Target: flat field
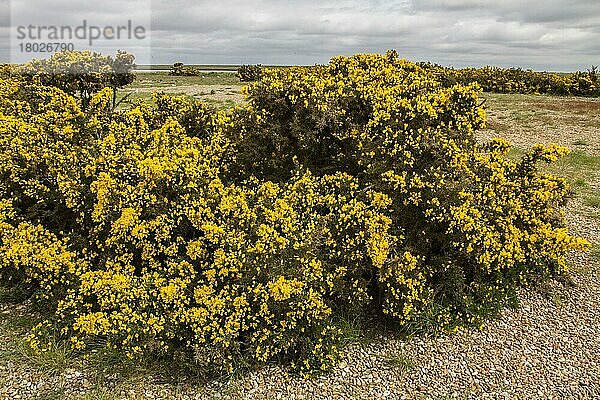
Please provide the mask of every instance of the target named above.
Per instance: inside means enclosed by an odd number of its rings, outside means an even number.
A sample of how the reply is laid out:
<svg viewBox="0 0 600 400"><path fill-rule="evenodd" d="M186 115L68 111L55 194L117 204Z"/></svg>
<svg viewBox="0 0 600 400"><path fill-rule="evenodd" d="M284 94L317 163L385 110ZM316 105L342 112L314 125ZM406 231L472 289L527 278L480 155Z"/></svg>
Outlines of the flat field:
<svg viewBox="0 0 600 400"><path fill-rule="evenodd" d="M574 191L566 210L570 230L594 243L591 252L571 257L571 273L565 278L521 289L519 309L506 309L499 318L489 322L482 330L470 330L438 337L399 337L391 335L368 337L359 334L358 322L349 320L342 323L347 341L343 359L331 374L308 379L286 374L282 367L275 365L256 371L243 371L206 382L163 366L135 364L106 355L92 356L86 360L73 356L59 344L44 355L34 354L25 346L24 335L39 319L27 305L14 305L18 293L0 290L0 399L333 399L355 399L543 398L600 398L600 224L600 99L522 95L485 94L489 126L478 134L482 141L499 135L514 143L513 155L518 156L535 143L557 143L570 147L573 152L549 169L569 179ZM241 83L232 73L211 73L196 77L172 77L160 72L139 74L137 81L121 93L130 93L128 101L148 97L156 90L198 98L223 109L242 102Z"/></svg>
<svg viewBox="0 0 600 400"><path fill-rule="evenodd" d="M166 72L154 72L138 73L136 81L132 84L123 89L120 93L121 97L127 96L122 105L133 102L140 99L149 99L154 91L161 91L172 95L185 96L204 101L218 108L228 108L243 101L243 97L241 93L242 84L235 74L230 72L216 72L204 73L199 76L182 77L176 76L171 76Z"/></svg>

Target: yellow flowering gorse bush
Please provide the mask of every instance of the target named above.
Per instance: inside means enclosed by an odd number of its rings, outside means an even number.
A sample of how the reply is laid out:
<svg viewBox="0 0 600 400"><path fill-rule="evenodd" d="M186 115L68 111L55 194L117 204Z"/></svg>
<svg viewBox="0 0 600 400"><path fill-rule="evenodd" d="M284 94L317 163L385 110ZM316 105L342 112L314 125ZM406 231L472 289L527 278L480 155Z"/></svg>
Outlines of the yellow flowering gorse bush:
<svg viewBox="0 0 600 400"><path fill-rule="evenodd" d="M538 162L553 162L568 151L557 146L534 148L518 162L506 157L511 145L499 139L485 146L477 145L474 133L486 123L477 85L447 85L428 69L397 58L394 51L384 55L362 55L334 58L328 66L267 71L260 81L248 87L249 107L237 113L244 123L234 127L237 155L236 160L242 165L251 165L250 173L272 180L286 180L295 164L307 167L317 176L330 174L332 170L345 172L357 178L361 188L390 198L390 231L398 240L377 272L378 285L370 295L381 304L383 312L401 321L419 324L419 319L429 320L434 312L437 326L454 327L466 322L479 324L484 316L495 311L514 295L515 287L533 274L551 274L565 269L564 255L570 250L586 248L586 241L567 235L560 207L569 192L563 179L539 172Z"/></svg>
<svg viewBox="0 0 600 400"><path fill-rule="evenodd" d="M452 85L458 83L466 84L474 82L478 83L485 92L507 93L566 95L596 97L600 96L600 81L597 67L593 66L586 71L580 71L569 74L562 74L524 70L520 68L503 68L488 66L481 68L469 68L457 69L429 63L421 63L420 65L436 78L446 85Z"/></svg>
<svg viewBox="0 0 600 400"><path fill-rule="evenodd" d="M328 368L336 359L339 334L335 321L340 315L381 316L402 324L418 324L433 317L438 328L451 328L467 323L477 323L509 300L517 285L535 274L553 274L565 268L565 254L587 244L565 231L560 206L568 190L565 180L537 171L538 161L553 161L566 152L561 147L535 147L518 162L505 157L511 145L499 139L481 147L475 143L474 132L485 123L477 86L444 86L422 67L399 59L393 53L334 58L328 66L265 71L260 80L247 87L248 104L220 113L204 104L162 94L118 113L111 108L112 90L98 91L83 111L77 100L55 88L25 82L3 71L0 82L0 279L11 284L26 285L47 307L52 315L29 335L32 346L44 350L46 333L51 328L78 350L102 347L119 350L131 357L154 355L182 358L203 366L230 371L239 360L257 363L283 358L305 370Z"/></svg>

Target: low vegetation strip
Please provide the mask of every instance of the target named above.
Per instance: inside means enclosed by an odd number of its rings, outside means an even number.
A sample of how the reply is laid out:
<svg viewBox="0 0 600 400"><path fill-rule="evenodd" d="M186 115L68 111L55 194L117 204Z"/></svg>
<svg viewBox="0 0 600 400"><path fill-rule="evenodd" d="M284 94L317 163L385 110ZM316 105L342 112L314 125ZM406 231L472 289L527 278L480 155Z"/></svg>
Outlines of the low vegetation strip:
<svg viewBox="0 0 600 400"><path fill-rule="evenodd" d="M429 63L421 63L421 65L438 79L446 85L477 83L487 92L502 93L541 94L582 96L595 97L600 96L600 76L596 66L592 66L588 71L563 74L525 70L518 68L502 68L490 66L479 68L471 68L457 69Z"/></svg>

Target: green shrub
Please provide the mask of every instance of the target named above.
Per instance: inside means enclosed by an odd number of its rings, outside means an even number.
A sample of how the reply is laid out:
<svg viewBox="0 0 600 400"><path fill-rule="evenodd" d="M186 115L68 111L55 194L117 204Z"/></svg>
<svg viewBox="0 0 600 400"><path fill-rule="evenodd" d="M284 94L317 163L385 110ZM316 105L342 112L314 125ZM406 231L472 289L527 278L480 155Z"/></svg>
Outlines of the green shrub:
<svg viewBox="0 0 600 400"><path fill-rule="evenodd" d="M238 68L236 75L242 82L251 82L259 80L262 74L262 67L259 63L258 65L243 65Z"/></svg>
<svg viewBox="0 0 600 400"><path fill-rule="evenodd" d="M238 142L236 158L241 167L231 169L276 181L285 181L295 164L306 167L319 177L339 170L357 178L361 188L382 193L392 199L391 233L400 239L395 259L386 261L388 270L380 270L377 277L384 281L374 298L382 299L384 312L402 320L418 317L434 304L439 311L440 325L455 326L467 322L481 323L482 319L514 297L515 288L533 274L552 274L565 269L565 254L572 248L585 248L585 242L567 235L560 207L569 192L563 179L538 172L537 162L554 161L568 151L557 146L534 148L518 162L505 157L511 145L498 139L483 147L476 143L474 132L484 124L485 118L476 86L442 85L420 66L401 60L391 51L386 56L368 55L334 58L328 66L267 71L261 80L248 87L249 107L237 111L233 130ZM403 260L402 253L405 257L401 271L410 271L411 280L397 279L395 260ZM410 290L399 289L407 283ZM412 308L421 305L422 310Z"/></svg>
<svg viewBox="0 0 600 400"><path fill-rule="evenodd" d="M167 354L183 350L192 362L228 369L238 357L261 362L283 357L302 362L301 367L310 369L330 366L335 356L336 330L330 320L333 304L359 308L367 306L367 279L395 239L385 234L390 221L385 215L386 199L356 192L355 179L341 173L319 179L305 172L280 185L253 179L238 185L223 183L219 177L229 147L220 130L230 123L223 114L204 109L207 118L197 118L202 105L157 94L155 105L141 104L126 113L103 113L111 95L107 90L95 95L86 114L81 112L74 100L56 89L38 86L32 100L41 95L53 96L43 109L18 114L45 123L36 125L40 131L71 132L66 136L26 136L27 141L17 148L9 146L32 127L16 115L23 85L12 81L12 90L3 97L6 105L2 118L14 120L14 128L2 130L2 158L15 161L4 165L0 231L1 273L5 280L19 280L39 289L38 296L57 307L53 321L77 349L99 341L132 355ZM42 331L30 337L34 346L44 349ZM37 155L38 163L19 164L20 159ZM70 104L57 119L54 108L62 104Z"/></svg>
<svg viewBox="0 0 600 400"><path fill-rule="evenodd" d="M175 62L169 71L169 75L174 76L199 76L201 73L199 69L195 67L187 67L181 62Z"/></svg>
<svg viewBox="0 0 600 400"><path fill-rule="evenodd" d="M600 82L597 75L597 68L593 66L585 72L579 72L561 75L556 73L540 72L518 68L503 68L487 66L482 68L473 68L455 69L429 63L419 63L429 73L446 86L450 86L458 83L463 84L478 83L485 92L506 93L539 94L585 96L595 97L600 96Z"/></svg>
<svg viewBox="0 0 600 400"><path fill-rule="evenodd" d="M105 56L91 51L64 51L55 53L49 59L33 60L20 67L17 71L27 77L31 83L33 78L43 85L56 87L73 96L78 96L84 109L88 106L93 95L104 88L111 88L113 94L112 103L113 109L116 105L117 90L135 81L135 75L132 70L135 68L134 55L119 51L114 57L110 55Z"/></svg>

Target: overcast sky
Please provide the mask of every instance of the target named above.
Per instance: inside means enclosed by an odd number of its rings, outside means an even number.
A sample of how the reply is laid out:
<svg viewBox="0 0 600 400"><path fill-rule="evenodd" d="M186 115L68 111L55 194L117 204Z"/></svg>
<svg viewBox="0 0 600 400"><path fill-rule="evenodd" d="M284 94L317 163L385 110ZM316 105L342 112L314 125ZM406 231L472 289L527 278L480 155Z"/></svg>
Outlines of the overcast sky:
<svg viewBox="0 0 600 400"><path fill-rule="evenodd" d="M488 65L515 66L544 70L567 71L587 68L592 64L600 64L600 0L423 0L371 1L283 0L246 1L236 0L174 0L167 2L154 0L106 1L46 0L1 0L3 17L9 15L11 4L25 3L32 14L40 10L54 10L53 19L68 14L75 18L93 20L95 24L110 23L125 18L142 21L151 14L152 59L154 63L171 63L175 61L202 64L228 64L251 63L274 64L305 64L324 63L333 55L361 52L383 52L387 49L397 49L401 56L413 60L426 60L459 67ZM3 42L10 42L11 31L5 17L1 34ZM0 58L7 59L10 55L5 46Z"/></svg>

